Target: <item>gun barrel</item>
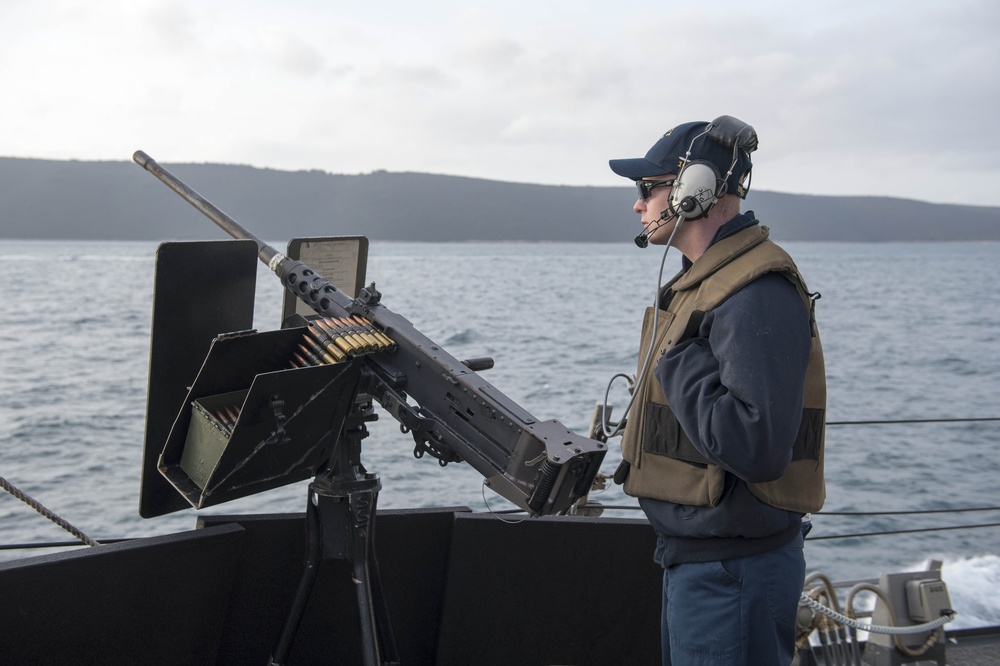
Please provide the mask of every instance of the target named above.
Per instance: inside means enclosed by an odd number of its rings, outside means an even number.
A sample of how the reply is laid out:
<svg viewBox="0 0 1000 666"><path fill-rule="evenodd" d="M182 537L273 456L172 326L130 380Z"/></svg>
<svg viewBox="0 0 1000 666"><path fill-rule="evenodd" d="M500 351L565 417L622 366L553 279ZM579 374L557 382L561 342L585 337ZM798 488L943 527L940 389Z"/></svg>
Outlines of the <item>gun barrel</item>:
<svg viewBox="0 0 1000 666"><path fill-rule="evenodd" d="M140 166L151 173L219 226L224 232L237 239L254 241L258 247L258 255L264 263L270 265L275 256L280 255L278 251L261 240L241 225L234 219L197 192L188 186L143 151L139 150L133 154L133 160Z"/></svg>

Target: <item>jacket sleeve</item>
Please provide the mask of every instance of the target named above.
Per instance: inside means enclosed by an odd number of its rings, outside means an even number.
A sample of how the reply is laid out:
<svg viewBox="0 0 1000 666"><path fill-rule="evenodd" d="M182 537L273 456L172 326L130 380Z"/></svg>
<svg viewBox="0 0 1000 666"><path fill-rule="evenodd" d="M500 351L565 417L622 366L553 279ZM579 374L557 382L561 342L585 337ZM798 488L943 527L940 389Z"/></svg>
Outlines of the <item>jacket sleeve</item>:
<svg viewBox="0 0 1000 666"><path fill-rule="evenodd" d="M708 460L748 482L757 483L779 479L791 461L792 448L801 420L805 377L811 346L808 313L794 285L779 273L766 274L743 288L714 310L707 312L694 336L675 345L659 362L654 373L685 434Z"/></svg>

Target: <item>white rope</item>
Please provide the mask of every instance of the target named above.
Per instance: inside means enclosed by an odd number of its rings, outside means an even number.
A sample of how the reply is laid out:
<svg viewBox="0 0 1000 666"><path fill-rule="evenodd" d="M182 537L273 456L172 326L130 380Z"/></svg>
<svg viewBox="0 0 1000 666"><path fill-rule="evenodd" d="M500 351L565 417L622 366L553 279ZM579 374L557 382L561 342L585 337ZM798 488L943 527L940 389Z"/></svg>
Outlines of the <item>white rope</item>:
<svg viewBox="0 0 1000 666"><path fill-rule="evenodd" d="M867 625L846 616L821 604L805 594L802 594L800 600L804 604L839 623L859 630L877 634L900 635L906 635L923 633L934 630L955 619L956 615L955 611L949 610L941 617L928 623L903 627L893 627L881 625Z"/></svg>

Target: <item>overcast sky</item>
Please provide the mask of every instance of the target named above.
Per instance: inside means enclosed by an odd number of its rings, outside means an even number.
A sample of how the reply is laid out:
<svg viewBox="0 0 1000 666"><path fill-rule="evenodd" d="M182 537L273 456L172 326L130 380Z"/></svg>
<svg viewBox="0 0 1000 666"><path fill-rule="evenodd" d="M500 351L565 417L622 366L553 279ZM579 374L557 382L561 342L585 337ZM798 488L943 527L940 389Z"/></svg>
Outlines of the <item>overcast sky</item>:
<svg viewBox="0 0 1000 666"><path fill-rule="evenodd" d="M941 202L1000 206L1000 3L995 0L842 0L838 1L500 0L488 3L454 0L118 0L2 0L0 15L0 156L126 161L139 148L161 162L221 162L291 170L310 169L352 174L377 170L426 172L545 184L624 185L607 167L608 158L641 156L666 129L680 122L733 115L755 126L760 138L752 187L791 193L884 195Z"/></svg>

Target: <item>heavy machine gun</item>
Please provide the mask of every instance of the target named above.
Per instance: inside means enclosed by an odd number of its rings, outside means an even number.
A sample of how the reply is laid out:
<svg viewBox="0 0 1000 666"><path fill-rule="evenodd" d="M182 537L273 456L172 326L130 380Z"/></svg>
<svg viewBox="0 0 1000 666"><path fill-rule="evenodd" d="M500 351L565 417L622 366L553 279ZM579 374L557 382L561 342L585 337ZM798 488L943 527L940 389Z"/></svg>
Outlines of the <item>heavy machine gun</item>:
<svg viewBox="0 0 1000 666"><path fill-rule="evenodd" d="M340 320L361 318L394 343L391 348L361 356L362 393L369 394L414 437L416 455L431 454L443 464L463 460L483 475L487 486L532 515L564 514L576 500L588 492L606 452L606 444L575 434L556 420L539 421L474 371L475 362L463 363L422 334L407 319L381 304L381 295L372 283L356 298L350 297L305 263L291 259L259 239L140 150L133 159L203 213L233 238L255 241L260 261L278 276L284 286L321 316Z"/></svg>
<svg viewBox="0 0 1000 666"><path fill-rule="evenodd" d="M132 158L237 240L228 248L161 248L158 255L140 515L151 517L184 507L163 479L193 507L200 508L314 476L309 488L306 516L308 546L304 574L270 664L285 664L321 560L350 560L357 596L365 664L395 664L395 648L372 545L379 479L361 466L361 442L367 435L365 423L375 418L371 401L379 403L413 438L417 458L429 453L443 465L465 460L484 477L484 484L532 516L567 513L590 490L608 445L574 433L556 420L539 421L476 373L493 365L491 359L458 360L417 330L407 319L384 306L373 282L352 297L308 265L269 246L140 150ZM248 250L278 276L283 286L316 314L288 316L281 330L259 335L255 330L212 331L211 326L246 321L247 292L253 292L253 276L228 289L217 286L218 263L232 268L249 258ZM198 344L178 355L185 331L197 329L202 340L211 329L210 347L193 382L178 369L178 356L201 359ZM231 318L225 311L236 308L243 314ZM216 290L207 296L199 295L203 288ZM195 309L189 301L204 301Z"/></svg>

